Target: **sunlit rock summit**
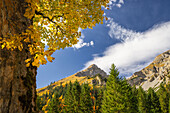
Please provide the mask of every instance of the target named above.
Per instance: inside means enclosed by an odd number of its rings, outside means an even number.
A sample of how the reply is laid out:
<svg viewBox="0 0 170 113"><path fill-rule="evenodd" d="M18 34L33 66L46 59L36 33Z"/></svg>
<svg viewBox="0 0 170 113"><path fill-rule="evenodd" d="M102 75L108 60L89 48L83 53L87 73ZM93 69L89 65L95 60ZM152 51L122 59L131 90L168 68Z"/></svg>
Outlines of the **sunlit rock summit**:
<svg viewBox="0 0 170 113"><path fill-rule="evenodd" d="M100 74L102 77L106 77L107 76L106 72L105 72L98 67L97 65L93 64L91 65L86 69L76 73L75 76L81 77L86 76L94 77L96 74Z"/></svg>
<svg viewBox="0 0 170 113"><path fill-rule="evenodd" d="M141 85L146 91L149 87L155 88L159 86L161 82L166 82L166 84L170 83L170 50L167 51L157 56L151 64L145 68L140 71L136 72L129 78L128 77L128 81L131 85L135 85L137 86Z"/></svg>

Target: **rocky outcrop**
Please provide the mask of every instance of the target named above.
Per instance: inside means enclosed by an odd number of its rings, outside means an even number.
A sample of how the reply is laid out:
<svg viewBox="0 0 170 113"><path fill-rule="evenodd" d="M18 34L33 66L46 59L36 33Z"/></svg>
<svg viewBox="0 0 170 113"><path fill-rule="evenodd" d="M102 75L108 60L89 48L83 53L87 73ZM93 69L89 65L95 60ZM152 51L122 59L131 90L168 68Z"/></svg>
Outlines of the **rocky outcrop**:
<svg viewBox="0 0 170 113"><path fill-rule="evenodd" d="M97 65L93 64L91 65L86 69L76 73L75 76L81 77L86 76L94 77L95 75L99 74L103 77L106 77L107 76L106 72L105 72L99 68L98 69Z"/></svg>
<svg viewBox="0 0 170 113"><path fill-rule="evenodd" d="M129 84L131 85L135 85L137 86L141 85L145 90L149 89L149 87L154 87L152 88L159 86L162 81L163 83L163 81L167 83L167 84L170 83L170 50L167 51L157 56L151 64L145 68L138 72L135 72L131 77L127 79Z"/></svg>

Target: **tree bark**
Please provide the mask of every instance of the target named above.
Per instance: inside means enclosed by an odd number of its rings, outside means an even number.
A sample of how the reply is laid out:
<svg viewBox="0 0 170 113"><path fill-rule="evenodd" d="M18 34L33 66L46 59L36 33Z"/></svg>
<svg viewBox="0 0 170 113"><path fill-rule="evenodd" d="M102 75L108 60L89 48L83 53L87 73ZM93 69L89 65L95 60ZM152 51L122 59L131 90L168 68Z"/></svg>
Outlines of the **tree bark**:
<svg viewBox="0 0 170 113"><path fill-rule="evenodd" d="M25 42L22 52L17 49L16 49L12 51L5 49L7 48L1 49L1 44L0 47L0 113L31 113L36 112L36 74L37 68L32 66L28 67L26 67L25 61L26 59L31 57L31 56L28 50L27 44ZM28 4L23 0L0 0L0 37L3 38L7 38L6 35L9 34L19 34L26 31L27 28L32 24L32 20L27 19L24 15L26 9Z"/></svg>

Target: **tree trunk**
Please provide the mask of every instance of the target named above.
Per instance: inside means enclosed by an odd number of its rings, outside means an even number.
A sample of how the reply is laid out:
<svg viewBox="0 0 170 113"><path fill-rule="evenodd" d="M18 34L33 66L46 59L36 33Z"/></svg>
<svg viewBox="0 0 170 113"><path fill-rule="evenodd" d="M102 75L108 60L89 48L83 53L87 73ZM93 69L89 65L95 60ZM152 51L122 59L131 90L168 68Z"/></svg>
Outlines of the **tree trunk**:
<svg viewBox="0 0 170 113"><path fill-rule="evenodd" d="M17 49L16 49L12 51L5 49L7 48L1 49L1 44L0 47L0 113L31 113L36 112L36 102L35 104L36 98L36 72L37 68L32 66L26 68L25 61L29 56L30 58L30 54L28 50L27 44L24 44L23 50L21 52ZM25 31L32 23L32 21L24 17L25 10L28 4L23 0L0 0L0 37L5 39L7 34L19 34Z"/></svg>

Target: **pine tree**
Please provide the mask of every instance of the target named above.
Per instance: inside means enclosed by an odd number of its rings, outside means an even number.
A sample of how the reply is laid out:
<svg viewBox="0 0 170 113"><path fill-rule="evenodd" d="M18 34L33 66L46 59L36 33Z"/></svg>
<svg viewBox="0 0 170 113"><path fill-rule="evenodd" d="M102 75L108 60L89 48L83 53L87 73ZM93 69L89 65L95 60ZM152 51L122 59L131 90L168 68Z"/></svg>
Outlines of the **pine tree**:
<svg viewBox="0 0 170 113"><path fill-rule="evenodd" d="M168 113L168 108L169 100L169 96L168 92L163 85L163 84L160 85L159 94L159 99L161 108L161 112L164 113Z"/></svg>
<svg viewBox="0 0 170 113"><path fill-rule="evenodd" d="M138 89L137 91L135 84L132 88L132 101L133 99L132 105L134 109L133 108L134 112L133 110L134 113L138 113L138 98L137 100Z"/></svg>
<svg viewBox="0 0 170 113"><path fill-rule="evenodd" d="M73 89L73 83L72 85L71 80L67 87L67 89L64 100L64 106L65 104L64 111L66 113L74 113L73 110L73 100L74 102L73 97L73 92L72 87Z"/></svg>
<svg viewBox="0 0 170 113"><path fill-rule="evenodd" d="M125 113L129 112L127 113L134 113L139 111L136 109L137 106L135 101L133 100L136 100L136 97L133 95L132 88L127 82L128 81L124 78L125 79L121 80L122 84L121 89L122 87L122 94L124 97L123 98L125 102Z"/></svg>
<svg viewBox="0 0 170 113"><path fill-rule="evenodd" d="M160 113L161 112L159 100L158 96L156 94L152 88L149 88L147 96L148 104L149 113Z"/></svg>
<svg viewBox="0 0 170 113"><path fill-rule="evenodd" d="M96 109L95 113L101 113L101 108L103 96L103 88L101 88L97 90L97 94L95 98L96 98L96 104L95 107L96 105Z"/></svg>
<svg viewBox="0 0 170 113"><path fill-rule="evenodd" d="M102 113L117 113L115 112L120 113L127 113L127 110L129 113L133 112L131 111L132 109L132 102L131 104L132 100L130 99L132 99L130 95L132 94L131 87L128 85L126 80L124 78L123 80L118 77L119 73L114 64L113 64L111 68L110 74L107 80L106 87L106 91L105 89L102 105Z"/></svg>
<svg viewBox="0 0 170 113"><path fill-rule="evenodd" d="M138 94L138 109L140 113L148 113L147 103L146 94L142 87L140 86L139 85Z"/></svg>
<svg viewBox="0 0 170 113"><path fill-rule="evenodd" d="M83 84L82 86L80 100L80 113L92 113L93 111L93 106L91 97L90 92L90 88L88 84Z"/></svg>
<svg viewBox="0 0 170 113"><path fill-rule="evenodd" d="M73 89L72 94L73 92L73 104L72 102L73 106L73 109L74 113L78 113L79 111L80 99L81 87L78 81L76 80L73 85Z"/></svg>
<svg viewBox="0 0 170 113"><path fill-rule="evenodd" d="M48 108L49 108L49 109L48 113L61 113L62 108L61 107L60 105L61 103L59 99L59 97L58 93L55 93L53 98L52 99Z"/></svg>

